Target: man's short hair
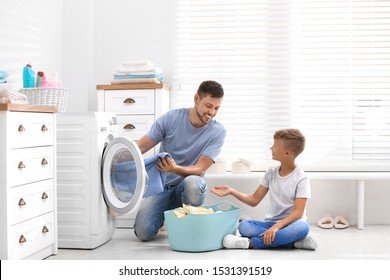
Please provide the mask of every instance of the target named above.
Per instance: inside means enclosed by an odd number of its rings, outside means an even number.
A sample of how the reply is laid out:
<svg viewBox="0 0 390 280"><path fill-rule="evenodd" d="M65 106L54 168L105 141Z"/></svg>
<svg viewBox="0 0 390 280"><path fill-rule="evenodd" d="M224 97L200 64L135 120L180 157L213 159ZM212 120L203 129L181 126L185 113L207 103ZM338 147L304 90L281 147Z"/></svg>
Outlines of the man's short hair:
<svg viewBox="0 0 390 280"><path fill-rule="evenodd" d="M223 98L224 94L224 91L222 85L215 81L209 80L207 81L203 81L200 85L197 92L201 99L206 96L209 95L214 98Z"/></svg>

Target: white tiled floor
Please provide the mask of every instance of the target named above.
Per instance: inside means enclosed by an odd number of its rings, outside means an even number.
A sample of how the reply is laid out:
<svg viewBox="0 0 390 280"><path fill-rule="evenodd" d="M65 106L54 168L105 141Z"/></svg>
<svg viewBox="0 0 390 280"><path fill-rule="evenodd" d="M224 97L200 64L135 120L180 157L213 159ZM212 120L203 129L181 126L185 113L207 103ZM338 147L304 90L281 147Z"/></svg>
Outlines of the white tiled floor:
<svg viewBox="0 0 390 280"><path fill-rule="evenodd" d="M312 224L311 235L318 241L318 249L314 251L290 249L254 250L228 250L224 249L215 251L199 253L190 253L173 251L170 249L166 231L161 231L153 241L149 242L140 242L136 237L132 229L117 229L112 239L98 248L91 250L60 249L58 255L47 258L47 260L206 260L204 259L217 260L342 260L390 260L390 225L366 225L362 231L353 226L343 230L331 229L322 229Z"/></svg>

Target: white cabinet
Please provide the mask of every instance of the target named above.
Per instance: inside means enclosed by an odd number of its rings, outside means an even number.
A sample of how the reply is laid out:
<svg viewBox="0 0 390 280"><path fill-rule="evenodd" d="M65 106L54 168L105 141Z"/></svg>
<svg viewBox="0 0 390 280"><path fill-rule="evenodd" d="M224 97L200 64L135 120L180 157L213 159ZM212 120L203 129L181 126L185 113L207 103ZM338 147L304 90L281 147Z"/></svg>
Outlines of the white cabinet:
<svg viewBox="0 0 390 280"><path fill-rule="evenodd" d="M0 104L0 152L0 202L0 259L42 259L58 252L57 239L56 186L55 129L55 107L11 104Z"/></svg>
<svg viewBox="0 0 390 280"><path fill-rule="evenodd" d="M169 93L168 86L163 84L121 84L116 85L97 85L98 97L98 111L113 112L117 115L118 131L120 136L125 136L137 141L149 131L152 125L161 115L169 110ZM127 215L117 217L117 227L133 227L135 213L131 216ZM159 145L152 150L144 154L145 158L150 157L158 153Z"/></svg>

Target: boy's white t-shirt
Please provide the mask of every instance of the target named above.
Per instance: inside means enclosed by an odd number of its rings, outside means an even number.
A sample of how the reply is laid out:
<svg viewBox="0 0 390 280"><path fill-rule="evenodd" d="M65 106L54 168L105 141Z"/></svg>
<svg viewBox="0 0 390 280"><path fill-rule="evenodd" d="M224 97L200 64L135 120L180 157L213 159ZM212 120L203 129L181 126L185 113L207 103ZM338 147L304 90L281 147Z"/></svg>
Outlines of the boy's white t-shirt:
<svg viewBox="0 0 390 280"><path fill-rule="evenodd" d="M279 175L279 170L280 166L275 167L271 167L265 174L261 181L261 185L269 189L270 201L270 207L267 212L265 218L266 221L278 221L283 219L293 212L295 200L297 198L311 198L311 188L309 178L302 169L297 166L289 175L283 177ZM301 219L306 221L306 207Z"/></svg>

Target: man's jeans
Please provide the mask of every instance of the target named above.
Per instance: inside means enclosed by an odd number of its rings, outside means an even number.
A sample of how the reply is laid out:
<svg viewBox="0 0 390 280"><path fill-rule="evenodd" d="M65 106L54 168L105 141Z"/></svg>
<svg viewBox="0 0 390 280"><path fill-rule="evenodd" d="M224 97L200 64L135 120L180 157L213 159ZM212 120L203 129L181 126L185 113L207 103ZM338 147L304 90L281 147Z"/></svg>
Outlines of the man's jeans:
<svg viewBox="0 0 390 280"><path fill-rule="evenodd" d="M267 230L277 222L264 222L252 220L245 220L240 223L239 228L239 232L243 237L247 237L251 239L253 248L258 249L280 247L292 248L295 241L302 239L308 235L310 229L309 224L305 221L301 220L297 220L293 222L285 227L277 231L275 237L274 241L269 245L264 244L263 237L258 236Z"/></svg>
<svg viewBox="0 0 390 280"><path fill-rule="evenodd" d="M177 185L164 190L165 191L147 197L142 203L137 213L134 226L136 236L142 241L150 241L156 236L164 221L164 211L173 209L180 207L184 204L195 206L203 205L208 187L204 179L199 176L192 175L186 177Z"/></svg>

